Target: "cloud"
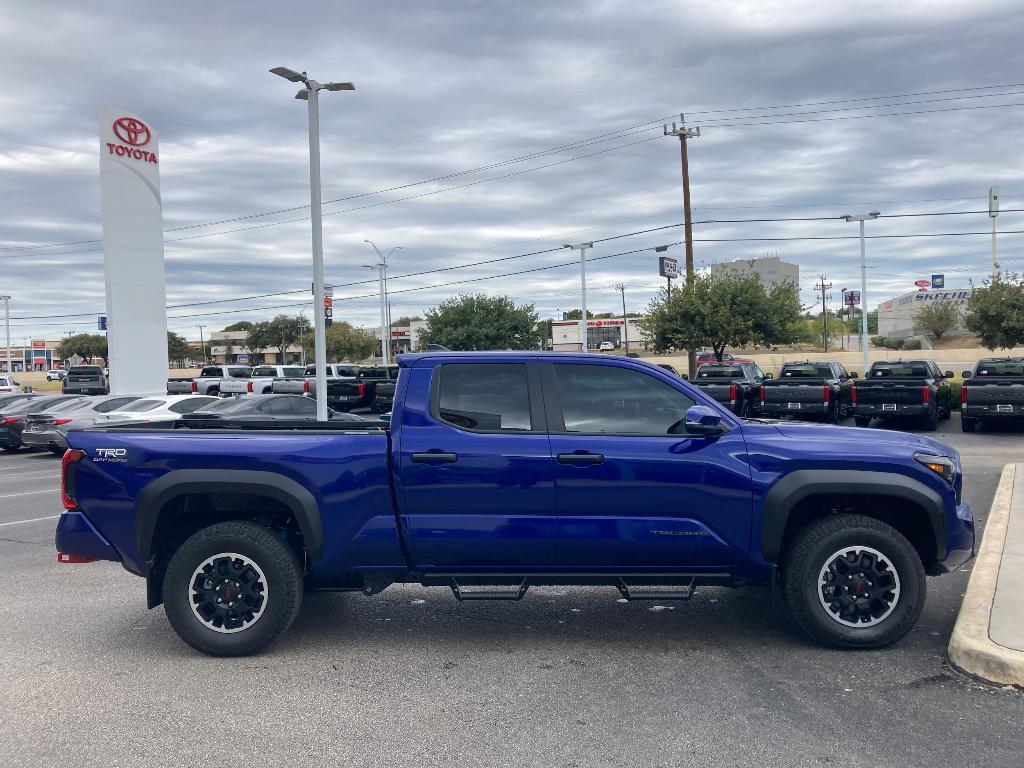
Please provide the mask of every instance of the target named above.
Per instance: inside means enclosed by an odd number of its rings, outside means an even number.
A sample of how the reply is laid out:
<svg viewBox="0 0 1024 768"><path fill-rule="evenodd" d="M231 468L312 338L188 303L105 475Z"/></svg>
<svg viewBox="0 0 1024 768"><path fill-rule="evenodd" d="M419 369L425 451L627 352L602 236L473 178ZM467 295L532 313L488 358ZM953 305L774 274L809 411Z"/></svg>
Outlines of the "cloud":
<svg viewBox="0 0 1024 768"><path fill-rule="evenodd" d="M419 276L402 275L554 248L578 234L595 239L681 222L678 143L661 135L661 122L682 110L703 133L691 146L694 219L822 218L818 221L696 224L697 265L772 252L801 266L804 304L811 304L816 276L825 273L837 289L859 281L857 240L709 240L853 236L857 229L835 218L844 213L879 209L886 213L982 210L989 185L1002 184L1005 209L1024 202L1018 107L855 119L864 114L1024 102L1024 95L905 104L967 93L736 112L714 110L833 101L977 86L1011 80L1024 58L1016 39L1024 9L1006 2L905 3L846 6L765 1L755 3L666 2L311 3L301 17L286 7L182 2L155 14L149 5L119 9L115 19L66 1L6 6L0 16L0 190L0 281L17 317L60 315L12 322L14 339L85 329L104 308L102 246L99 214L96 104L110 101L142 114L160 130L169 305L305 289L310 283L306 114L291 85L267 73L271 66L307 67L316 78L356 81L356 92L324 95L321 113L324 200L325 262L336 291L335 317L373 326L378 314L369 238L383 248L399 245L390 283L395 313L418 314L455 292L483 290L534 302L544 315L578 306L579 280L571 255L559 251ZM904 292L922 275L944 270L952 288L987 274L990 241L984 236L870 240L869 303ZM613 311L620 305L611 283L626 281L629 305L642 308L661 284L653 251L605 259L599 257L679 241L679 228L597 243L588 272L591 308ZM196 322L214 326L304 306L305 295L289 295L169 310L171 328L197 337ZM986 214L872 221L870 235L988 231ZM429 183L415 183L533 154L642 124L636 132ZM1024 263L1020 235L1000 239L1000 258L1009 268ZM291 208L295 210L202 227L193 225ZM568 265L514 276L444 285L553 265ZM1005 213L1000 228L1022 230L1020 214Z"/></svg>

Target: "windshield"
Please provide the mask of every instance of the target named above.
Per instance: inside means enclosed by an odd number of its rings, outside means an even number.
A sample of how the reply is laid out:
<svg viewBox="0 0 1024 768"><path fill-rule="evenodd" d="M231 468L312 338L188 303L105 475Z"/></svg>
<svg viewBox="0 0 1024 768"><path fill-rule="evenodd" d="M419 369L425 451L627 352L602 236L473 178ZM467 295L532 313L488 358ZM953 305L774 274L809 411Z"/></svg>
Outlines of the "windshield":
<svg viewBox="0 0 1024 768"><path fill-rule="evenodd" d="M906 363L897 363L875 364L870 371L870 378L923 378L929 375L927 367L923 363L913 362Z"/></svg>
<svg viewBox="0 0 1024 768"><path fill-rule="evenodd" d="M802 365L798 366L784 366L779 378L827 378L832 376L831 370L828 366L812 365Z"/></svg>
<svg viewBox="0 0 1024 768"><path fill-rule="evenodd" d="M152 410L164 404L161 400L150 399L136 401L120 408L114 410L112 413L138 413Z"/></svg>
<svg viewBox="0 0 1024 768"><path fill-rule="evenodd" d="M978 367L976 376L981 377L1024 377L1024 361L1015 361L993 362L982 361Z"/></svg>
<svg viewBox="0 0 1024 768"><path fill-rule="evenodd" d="M742 367L736 366L706 365L700 367L697 374L697 379L714 378L721 378L725 377L730 378L743 377Z"/></svg>

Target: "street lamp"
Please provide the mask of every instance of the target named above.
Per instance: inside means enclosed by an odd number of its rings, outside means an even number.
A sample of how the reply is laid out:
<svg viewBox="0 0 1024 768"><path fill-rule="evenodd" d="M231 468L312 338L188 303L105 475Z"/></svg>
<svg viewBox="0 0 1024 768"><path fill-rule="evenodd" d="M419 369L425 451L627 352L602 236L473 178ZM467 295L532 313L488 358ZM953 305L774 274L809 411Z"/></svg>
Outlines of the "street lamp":
<svg viewBox="0 0 1024 768"><path fill-rule="evenodd" d="M861 321L861 333L860 342L862 350L863 364L863 376L867 375L868 368L867 317L866 307L867 303L866 282L866 267L865 232L864 221L876 219L880 216L880 212L875 211L859 215L842 215L840 218L848 222L859 221L861 280L862 287L860 299Z"/></svg>
<svg viewBox="0 0 1024 768"><path fill-rule="evenodd" d="M386 366L389 362L391 324L390 309L387 294L387 278L388 260L397 250L401 250L402 246L394 246L385 257L371 240L363 240L372 246L380 261L377 265L366 265L372 268L377 268L379 272L379 284L381 307L381 336L382 364Z"/></svg>
<svg viewBox="0 0 1024 768"><path fill-rule="evenodd" d="M580 337L581 351L588 352L588 329L587 306L586 284L585 255L586 249L594 247L592 242L584 242L576 244L564 244L563 247L573 250L579 250L580 254L581 284L581 304Z"/></svg>
<svg viewBox="0 0 1024 768"><path fill-rule="evenodd" d="M320 83L308 77L305 72L300 73L284 67L274 67L270 72L292 82L300 82L305 86L296 94L295 99L308 101L312 238L313 264L314 322L316 400L317 421L328 421L327 405L325 321L321 194L319 146L319 127L318 94L320 90L337 91L354 89L354 84L346 82Z"/></svg>
<svg viewBox="0 0 1024 768"><path fill-rule="evenodd" d="M845 295L849 290L846 288L841 288L841 303L840 316L841 318L844 310L846 310L847 320L844 324L844 331L841 335L841 347L845 352L845 344L844 340L847 335L848 327L848 322L850 315L850 311L847 307L845 300Z"/></svg>
<svg viewBox="0 0 1024 768"><path fill-rule="evenodd" d="M11 355L10 330L10 321L9 310L11 295L2 295L0 299L3 299L5 307L5 320L6 342L6 372L9 376L13 374Z"/></svg>

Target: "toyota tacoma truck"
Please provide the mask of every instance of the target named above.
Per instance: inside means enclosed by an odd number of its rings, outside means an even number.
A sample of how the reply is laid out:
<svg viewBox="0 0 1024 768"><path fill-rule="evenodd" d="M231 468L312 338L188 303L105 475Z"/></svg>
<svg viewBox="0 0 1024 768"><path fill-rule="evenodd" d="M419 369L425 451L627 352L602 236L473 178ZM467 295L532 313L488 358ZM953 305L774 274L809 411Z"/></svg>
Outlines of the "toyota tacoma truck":
<svg viewBox="0 0 1024 768"><path fill-rule="evenodd" d="M728 405L732 412L742 417L750 416L760 412L760 402L759 397L761 386L765 381L772 378L772 373L765 373L754 363L712 363L699 366L693 383L721 404Z"/></svg>
<svg viewBox="0 0 1024 768"><path fill-rule="evenodd" d="M938 421L950 418L954 402L953 392L948 379L954 377L951 371L942 372L932 360L910 360L906 361L880 361L873 364L864 379L856 384L852 391L854 419L857 427L868 427L873 418L884 420L895 418L916 418L924 430L933 431L938 427Z"/></svg>
<svg viewBox="0 0 1024 768"><path fill-rule="evenodd" d="M841 363L834 361L785 362L777 380L763 382L760 388L760 413L764 416L774 416L795 415L801 418L815 417L834 424L852 410L852 390L856 373L850 374Z"/></svg>
<svg viewBox="0 0 1024 768"><path fill-rule="evenodd" d="M167 380L167 395L184 395L191 394L219 396L222 379L226 378L248 380L253 369L249 366L235 365L213 365L202 368L198 377L190 378L171 378Z"/></svg>
<svg viewBox="0 0 1024 768"><path fill-rule="evenodd" d="M396 582L447 587L458 600L520 600L533 585L604 585L624 600L691 599L700 586L766 585L780 589L798 625L823 644L845 648L876 648L895 642L913 628L925 604L926 576L952 571L973 556L975 532L970 508L962 499L961 461L955 449L925 436L798 423L741 420L698 388L641 360L592 354L451 353L402 355L390 427L377 423L258 423L222 430L96 428L70 433L62 465L62 512L56 530L57 560L66 564L110 559L146 580L149 608L160 605L183 642L209 655L235 656L259 652L281 635L295 619L305 590L340 590L375 595Z"/></svg>
<svg viewBox="0 0 1024 768"><path fill-rule="evenodd" d="M245 379L227 377L221 380L218 393L223 397L231 397L239 395L254 394L259 395L271 393L272 384L276 381L286 378L302 378L305 369L301 366L269 365L262 365L253 368L249 377Z"/></svg>
<svg viewBox="0 0 1024 768"><path fill-rule="evenodd" d="M1001 424L1018 423L1024 419L1024 357L1011 358L986 358L979 361L973 371L966 370L962 372L964 382L960 392L961 423L963 432L974 432L979 424Z"/></svg>

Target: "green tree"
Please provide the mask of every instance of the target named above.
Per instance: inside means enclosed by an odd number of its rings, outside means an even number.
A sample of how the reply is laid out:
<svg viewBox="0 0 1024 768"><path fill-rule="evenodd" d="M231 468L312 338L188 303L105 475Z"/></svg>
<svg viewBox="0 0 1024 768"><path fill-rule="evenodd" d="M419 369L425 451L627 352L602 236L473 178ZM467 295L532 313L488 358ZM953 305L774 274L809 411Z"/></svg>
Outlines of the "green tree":
<svg viewBox="0 0 1024 768"><path fill-rule="evenodd" d="M325 330L327 362L359 361L375 355L379 347L379 339L370 331L363 329L357 328L344 321L337 321ZM312 333L306 333L300 340L308 359L313 359L315 352L314 337Z"/></svg>
<svg viewBox="0 0 1024 768"><path fill-rule="evenodd" d="M223 332L229 332L248 331L253 327L254 323L247 321L239 321L228 326L223 329Z"/></svg>
<svg viewBox="0 0 1024 768"><path fill-rule="evenodd" d="M582 312L581 308L575 308L565 313L565 320L580 320L582 317ZM588 309L587 314L587 319L594 319L595 315L594 312Z"/></svg>
<svg viewBox="0 0 1024 768"><path fill-rule="evenodd" d="M411 323L417 321L421 321L423 317L417 316L402 316L392 323L393 327L405 327L411 325Z"/></svg>
<svg viewBox="0 0 1024 768"><path fill-rule="evenodd" d="M186 339L180 335L174 332L168 331L167 335L168 343L168 363L177 363L177 367L182 367L185 360L191 356L191 349Z"/></svg>
<svg viewBox="0 0 1024 768"><path fill-rule="evenodd" d="M286 349L294 344L310 330L310 322L304 315L290 316L282 314L276 316L270 321L266 323L267 342L265 346L273 349L277 349L279 353L278 359L283 363Z"/></svg>
<svg viewBox="0 0 1024 768"><path fill-rule="evenodd" d="M669 296L663 290L652 301L640 326L649 343L658 351L673 349L693 349L703 346L712 347L719 362L726 346L769 345L792 342L798 337L801 309L797 287L788 281L765 288L755 274L733 272L721 276L695 275L691 283L684 283Z"/></svg>
<svg viewBox="0 0 1024 768"><path fill-rule="evenodd" d="M249 364L256 364L262 361L262 354L263 350L270 346L272 340L268 322L259 322L255 323L251 323L247 330L246 337L240 345L249 356Z"/></svg>
<svg viewBox="0 0 1024 768"><path fill-rule="evenodd" d="M538 329L538 317L533 304L516 305L509 296L488 296L484 294L467 295L450 298L425 313L427 328L420 338L421 344L439 344L454 350L537 349L541 341L541 334Z"/></svg>
<svg viewBox="0 0 1024 768"><path fill-rule="evenodd" d="M66 360L77 354L84 359L87 363L92 364L95 358L101 358L106 365L108 361L108 351L106 335L102 334L79 333L65 337L58 346L57 353L61 359Z"/></svg>
<svg viewBox="0 0 1024 768"><path fill-rule="evenodd" d="M978 336L984 346L990 350L1015 347L1024 344L1024 279L1017 274L1003 273L990 280L986 280L981 287L975 287L967 302L965 326Z"/></svg>
<svg viewBox="0 0 1024 768"><path fill-rule="evenodd" d="M914 318L915 327L929 334L935 339L939 339L947 332L957 327L962 321L960 306L951 300L921 302L923 306L915 313Z"/></svg>

